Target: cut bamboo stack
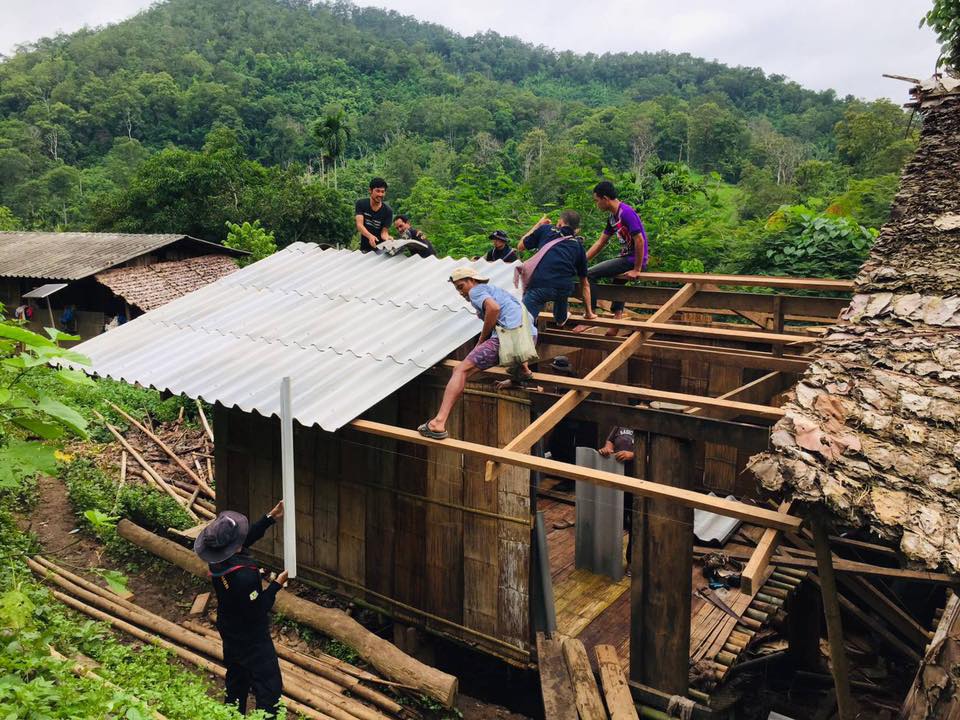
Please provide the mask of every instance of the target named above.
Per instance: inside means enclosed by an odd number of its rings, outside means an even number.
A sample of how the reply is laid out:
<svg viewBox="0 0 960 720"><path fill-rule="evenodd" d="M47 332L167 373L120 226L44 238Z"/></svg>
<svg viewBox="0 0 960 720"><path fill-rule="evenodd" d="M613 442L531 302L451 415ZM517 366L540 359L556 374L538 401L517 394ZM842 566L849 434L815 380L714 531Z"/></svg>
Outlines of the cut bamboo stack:
<svg viewBox="0 0 960 720"><path fill-rule="evenodd" d="M314 720L381 720L416 717L416 713L400 704L381 690L398 685L383 680L370 673L328 656L307 655L279 643L277 647L283 679L285 706L302 716ZM27 561L33 573L66 592L54 591L53 595L69 606L145 642L167 648L184 660L221 677L225 676L222 646L219 636L215 631L192 621L178 625L110 592L40 556L35 556Z"/></svg>
<svg viewBox="0 0 960 720"><path fill-rule="evenodd" d="M109 403L111 408L142 435L142 447L136 447L132 432L126 437L99 412L93 411L97 418L103 423L122 449L121 466L121 481L125 482L128 476L139 476L145 484L167 494L197 523L215 518L215 492L211 484L213 480L213 468L210 459L210 445L205 434L201 431L199 442L193 444L192 462L181 457L182 450L178 453L177 444L187 436L187 430L180 428L179 421L171 427L154 429L148 427L113 403ZM127 456L139 467L139 472L127 467ZM201 456L206 460L206 470L200 460ZM198 445L203 448L204 452L198 452Z"/></svg>

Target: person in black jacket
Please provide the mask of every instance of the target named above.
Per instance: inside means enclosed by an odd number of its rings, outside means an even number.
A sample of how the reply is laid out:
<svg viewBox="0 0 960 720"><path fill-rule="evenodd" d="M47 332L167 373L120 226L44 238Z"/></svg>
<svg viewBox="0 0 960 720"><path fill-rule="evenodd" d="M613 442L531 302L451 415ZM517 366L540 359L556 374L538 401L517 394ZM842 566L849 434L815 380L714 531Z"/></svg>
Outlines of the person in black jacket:
<svg viewBox="0 0 960 720"><path fill-rule="evenodd" d="M260 568L248 550L283 514L283 501L252 525L244 514L231 511L223 511L201 531L194 544L195 553L209 565L209 572L218 602L217 627L222 640L226 679L226 703L236 705L242 714L246 713L247 696L252 688L257 709L265 711L269 717L275 717L282 690L282 680L277 656L270 632L269 613L273 606L277 592L286 584L287 574L285 570L263 589Z"/></svg>

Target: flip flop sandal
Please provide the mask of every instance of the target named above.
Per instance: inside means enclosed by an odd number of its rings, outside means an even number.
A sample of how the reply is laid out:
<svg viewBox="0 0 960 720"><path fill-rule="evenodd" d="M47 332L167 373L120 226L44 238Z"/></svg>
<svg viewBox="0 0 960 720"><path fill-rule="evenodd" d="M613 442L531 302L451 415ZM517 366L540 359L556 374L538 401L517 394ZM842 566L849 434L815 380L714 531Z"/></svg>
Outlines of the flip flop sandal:
<svg viewBox="0 0 960 720"><path fill-rule="evenodd" d="M429 427L429 423L423 423L417 429L422 436L432 439L439 440L447 439L449 435L447 431L438 432L430 429Z"/></svg>

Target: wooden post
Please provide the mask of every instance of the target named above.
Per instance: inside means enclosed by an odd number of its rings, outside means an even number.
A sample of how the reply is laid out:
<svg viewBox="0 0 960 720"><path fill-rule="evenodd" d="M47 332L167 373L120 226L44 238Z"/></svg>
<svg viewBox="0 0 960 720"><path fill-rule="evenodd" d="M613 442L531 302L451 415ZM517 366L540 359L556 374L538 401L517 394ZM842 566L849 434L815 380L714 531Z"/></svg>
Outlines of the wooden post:
<svg viewBox="0 0 960 720"><path fill-rule="evenodd" d="M814 518L812 525L815 549L818 565L823 603L827 626L831 663L837 697L839 720L853 720L856 714L850 690L848 663L844 648L841 615L827 531L821 518Z"/></svg>
<svg viewBox="0 0 960 720"><path fill-rule="evenodd" d="M686 696L688 688L688 675L691 611L693 533L693 510L675 503L648 498L635 503L636 512L633 521L633 548L631 594L630 679L669 693ZM646 472L648 481L687 489L692 486L693 475L692 458L693 448L690 442L666 436L651 435ZM638 472L643 472L643 462L637 462ZM638 461L641 446L638 442Z"/></svg>

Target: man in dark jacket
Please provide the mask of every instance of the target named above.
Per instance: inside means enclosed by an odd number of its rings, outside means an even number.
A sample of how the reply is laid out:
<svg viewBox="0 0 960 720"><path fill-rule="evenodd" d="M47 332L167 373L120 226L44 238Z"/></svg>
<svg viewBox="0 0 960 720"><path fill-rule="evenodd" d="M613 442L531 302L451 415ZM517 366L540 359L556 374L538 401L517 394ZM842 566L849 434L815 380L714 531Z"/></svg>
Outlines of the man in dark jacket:
<svg viewBox="0 0 960 720"><path fill-rule="evenodd" d="M492 242L492 246L485 256L485 260L491 262L499 260L509 263L516 261L518 258L516 251L510 246L510 239L506 232L502 230L497 230L490 233L489 238Z"/></svg>
<svg viewBox="0 0 960 720"><path fill-rule="evenodd" d="M194 544L195 553L207 563L218 603L217 628L221 636L226 674L226 702L237 706L241 713L245 714L248 694L252 688L257 709L265 711L269 717L275 717L282 690L282 680L278 660L270 632L269 613L273 606L277 592L286 584L287 574L285 570L264 589L262 585L260 569L248 550L283 514L283 501L252 525L244 514L231 511L223 511L201 531Z"/></svg>

